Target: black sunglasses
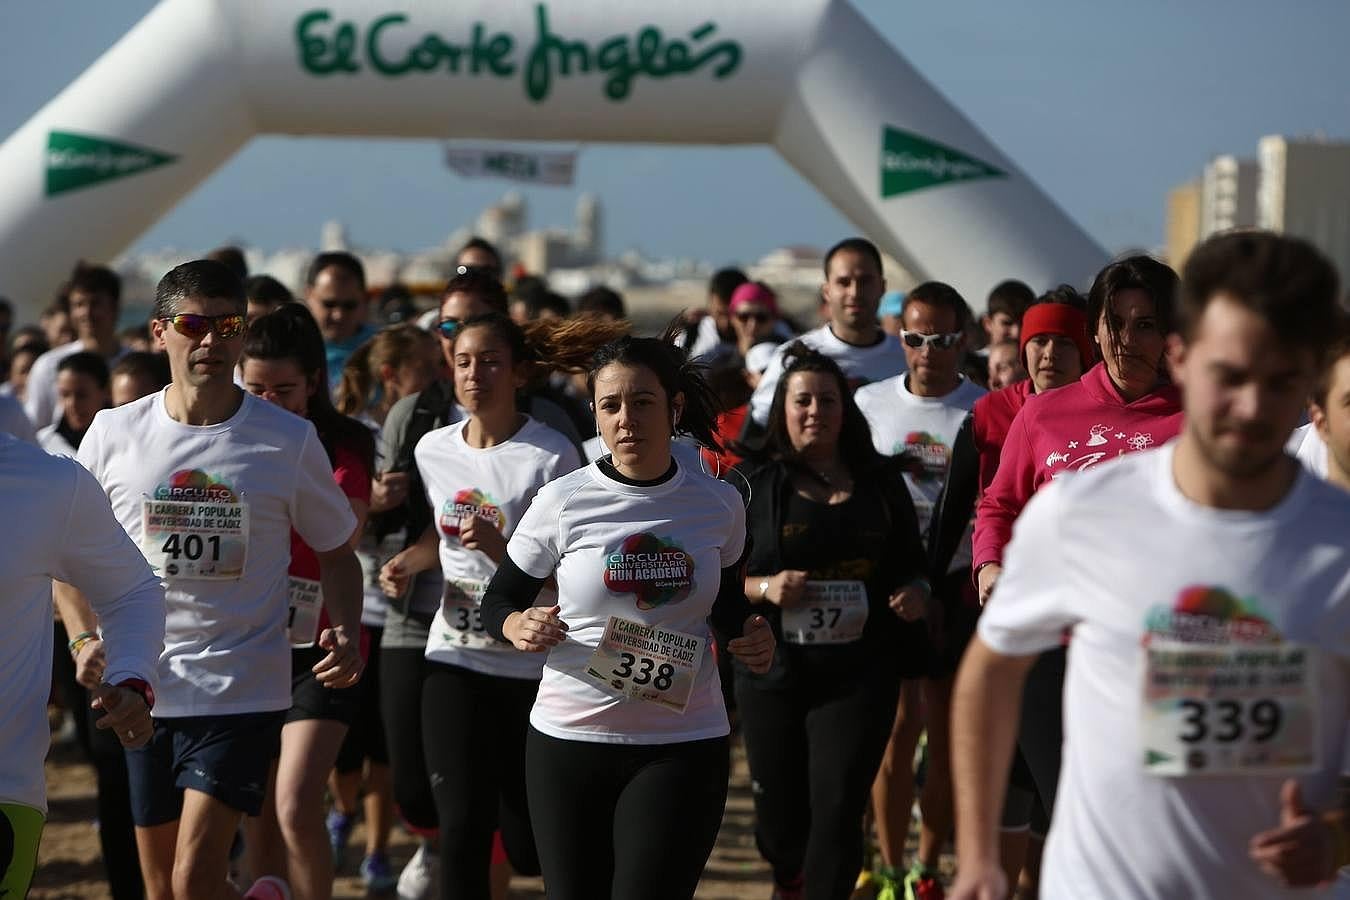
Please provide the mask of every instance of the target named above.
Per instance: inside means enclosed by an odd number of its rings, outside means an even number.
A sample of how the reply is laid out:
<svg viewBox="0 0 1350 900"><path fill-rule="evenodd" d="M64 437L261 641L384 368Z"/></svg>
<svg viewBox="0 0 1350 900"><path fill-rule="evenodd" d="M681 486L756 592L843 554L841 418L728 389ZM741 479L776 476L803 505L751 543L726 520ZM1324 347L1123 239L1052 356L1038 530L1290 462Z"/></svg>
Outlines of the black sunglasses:
<svg viewBox="0 0 1350 900"><path fill-rule="evenodd" d="M361 304L361 300L351 299L341 300L332 299L321 301L321 306L328 311L335 311L339 309L345 312L352 312L358 309Z"/></svg>
<svg viewBox="0 0 1350 900"><path fill-rule="evenodd" d="M434 325L441 337L448 339L452 339L463 324L463 320L452 317L444 317Z"/></svg>
<svg viewBox="0 0 1350 900"><path fill-rule="evenodd" d="M751 321L760 322L765 322L769 321L771 317L767 312L759 311L755 312L740 312L735 314L736 318L743 323L747 323Z"/></svg>

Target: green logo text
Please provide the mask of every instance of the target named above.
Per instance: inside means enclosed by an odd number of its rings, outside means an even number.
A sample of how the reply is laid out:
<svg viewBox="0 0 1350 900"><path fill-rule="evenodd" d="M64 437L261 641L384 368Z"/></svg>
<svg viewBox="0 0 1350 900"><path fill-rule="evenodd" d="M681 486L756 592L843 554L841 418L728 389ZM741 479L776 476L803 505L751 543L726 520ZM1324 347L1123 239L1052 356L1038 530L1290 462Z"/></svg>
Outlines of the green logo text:
<svg viewBox="0 0 1350 900"><path fill-rule="evenodd" d="M884 125L881 152L881 197L885 198L952 182L1006 177L1006 172L952 148L905 131Z"/></svg>
<svg viewBox="0 0 1350 900"><path fill-rule="evenodd" d="M175 161L177 156L109 139L53 130L49 134L46 158L46 173L45 194L50 196L91 186L103 182L140 173Z"/></svg>
<svg viewBox="0 0 1350 900"><path fill-rule="evenodd" d="M504 78L521 77L527 98L537 103L547 100L557 79L597 73L604 76L604 96L615 102L627 100L639 75L658 80L708 69L716 80L728 78L739 68L744 53L739 43L728 39L709 43L717 28L709 21L690 31L687 38L667 38L657 26L643 26L633 35L616 35L593 45L566 38L551 30L547 5L535 6L536 32L527 52L518 53L517 39L507 32L492 32L481 22L475 22L464 39L457 41L429 32L408 42L409 15L393 12L372 19L364 28L351 21L334 22L330 10L318 9L305 13L296 22L295 34L301 67L312 75L357 74L367 70L392 79L411 74L441 72L446 74Z"/></svg>

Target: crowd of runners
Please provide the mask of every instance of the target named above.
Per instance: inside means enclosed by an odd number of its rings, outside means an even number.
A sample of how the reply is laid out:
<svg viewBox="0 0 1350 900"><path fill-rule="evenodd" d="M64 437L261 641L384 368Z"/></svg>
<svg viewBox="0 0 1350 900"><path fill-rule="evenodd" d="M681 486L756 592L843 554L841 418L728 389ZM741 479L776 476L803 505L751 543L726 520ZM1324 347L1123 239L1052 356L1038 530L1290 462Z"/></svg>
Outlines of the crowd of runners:
<svg viewBox="0 0 1350 900"><path fill-rule="evenodd" d="M1254 230L1217 236L1197 247L1180 273L1142 254L1110 262L1087 288L1000 283L981 314L943 281L887 292L880 253L864 238L843 239L826 253L816 321L794 321L770 286L727 268L710 279L706 304L655 336L634 335L621 295L603 287L570 301L475 238L431 310L396 287L375 293L354 255L320 253L298 298L228 247L170 270L158 284L148 325L120 331L121 281L108 267L79 264L39 323L20 327L0 303L0 509L4 516L0 723L0 897L25 896L39 855L52 695L97 775L99 842L113 900L327 900L336 870L355 862L370 893L408 899L502 900L514 874L539 877L554 900L686 900L694 894L722 822L734 741L743 742L754 800L756 845L773 873L766 899L1295 898L1331 885L1350 860L1350 332L1334 267L1308 243ZM387 847L396 826L417 837L413 859L395 871Z"/></svg>

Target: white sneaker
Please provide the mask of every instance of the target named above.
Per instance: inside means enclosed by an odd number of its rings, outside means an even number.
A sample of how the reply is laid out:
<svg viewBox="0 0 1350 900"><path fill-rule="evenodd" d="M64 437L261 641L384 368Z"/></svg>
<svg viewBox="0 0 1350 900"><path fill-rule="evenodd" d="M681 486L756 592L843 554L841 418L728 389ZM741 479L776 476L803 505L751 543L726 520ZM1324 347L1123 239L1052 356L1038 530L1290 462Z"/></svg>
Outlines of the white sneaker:
<svg viewBox="0 0 1350 900"><path fill-rule="evenodd" d="M400 874L396 888L398 900L426 900L434 894L437 889L439 880L439 858L428 842L423 841Z"/></svg>

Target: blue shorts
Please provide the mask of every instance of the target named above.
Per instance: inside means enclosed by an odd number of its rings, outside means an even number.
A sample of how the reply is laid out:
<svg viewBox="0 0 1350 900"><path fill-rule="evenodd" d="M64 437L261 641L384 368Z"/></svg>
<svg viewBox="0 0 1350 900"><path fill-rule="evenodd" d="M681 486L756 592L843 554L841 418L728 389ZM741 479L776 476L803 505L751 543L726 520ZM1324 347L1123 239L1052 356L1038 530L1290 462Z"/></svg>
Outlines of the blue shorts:
<svg viewBox="0 0 1350 900"><path fill-rule="evenodd" d="M255 817L261 812L270 765L276 757L286 710L270 712L154 719L154 735L146 747L126 751L133 819L136 826L151 827L180 819L184 790L191 789L208 795L235 809Z"/></svg>

